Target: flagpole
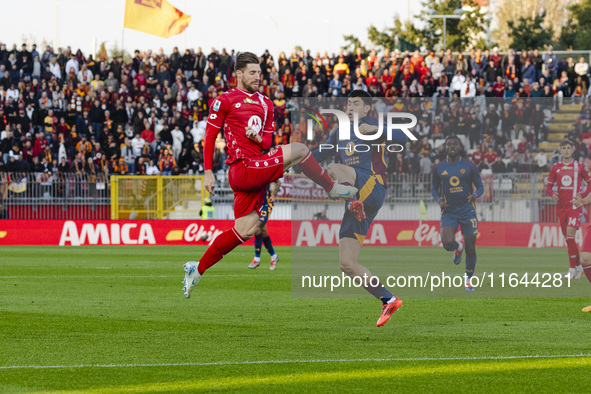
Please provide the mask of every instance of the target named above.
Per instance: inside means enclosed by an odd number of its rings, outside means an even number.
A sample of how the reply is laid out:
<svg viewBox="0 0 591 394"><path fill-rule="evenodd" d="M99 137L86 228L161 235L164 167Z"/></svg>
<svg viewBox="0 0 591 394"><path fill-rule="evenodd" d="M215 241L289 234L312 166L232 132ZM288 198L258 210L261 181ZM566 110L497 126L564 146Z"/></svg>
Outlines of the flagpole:
<svg viewBox="0 0 591 394"><path fill-rule="evenodd" d="M186 51L187 47L187 28L185 28L183 33L184 39L184 51ZM184 11L182 11L186 14L188 13L187 8L187 0L184 0Z"/></svg>
<svg viewBox="0 0 591 394"><path fill-rule="evenodd" d="M122 34L121 39L122 37L121 44L121 56L123 59L124 55L124 29L125 29L123 26L122 30Z"/></svg>

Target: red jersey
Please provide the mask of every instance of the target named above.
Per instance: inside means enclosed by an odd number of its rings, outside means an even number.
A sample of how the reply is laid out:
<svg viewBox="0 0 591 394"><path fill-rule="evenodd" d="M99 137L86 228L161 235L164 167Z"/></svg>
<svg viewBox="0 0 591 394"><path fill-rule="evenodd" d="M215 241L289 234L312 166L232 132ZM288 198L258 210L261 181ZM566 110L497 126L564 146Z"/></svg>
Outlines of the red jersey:
<svg viewBox="0 0 591 394"><path fill-rule="evenodd" d="M204 149L204 170L211 170L216 137L221 127L223 127L227 144L228 156L226 163L230 164L238 160L261 156L264 149L270 148L273 134L275 130L272 101L267 97L257 92L249 93L238 88L232 88L218 97L211 106L207 121L206 134ZM246 136L245 130L248 126L255 130L263 140L260 144Z"/></svg>
<svg viewBox="0 0 591 394"><path fill-rule="evenodd" d="M574 160L567 164L560 162L553 165L549 174L547 184L547 191L550 196L553 196L553 185L557 185L557 191L559 199L557 204L559 209L575 209L572 202L576 195L580 194L584 197L591 192L589 185L591 182L591 177L585 168L585 166ZM582 194L583 186L583 181L588 184L586 191Z"/></svg>

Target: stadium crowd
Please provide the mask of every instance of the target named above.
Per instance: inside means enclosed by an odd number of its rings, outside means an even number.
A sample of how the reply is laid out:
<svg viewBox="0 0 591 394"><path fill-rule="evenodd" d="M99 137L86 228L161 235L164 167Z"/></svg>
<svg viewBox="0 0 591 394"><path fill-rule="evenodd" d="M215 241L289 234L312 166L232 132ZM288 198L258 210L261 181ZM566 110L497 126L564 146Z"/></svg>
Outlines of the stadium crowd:
<svg viewBox="0 0 591 394"><path fill-rule="evenodd" d="M203 171L202 148L206 117L210 106L217 96L237 84L233 69L234 51L212 49L208 55L199 48L180 52L177 47L170 53L136 50L131 59L86 56L80 50L44 48L38 52L36 45L7 48L5 44L0 45L0 172L13 172L97 174L197 174ZM273 99L277 127L274 146L302 138L291 124L290 99L297 97L346 97L352 89L362 89L382 98L397 110L415 112L420 120L415 131L421 138L403 153L391 156L390 172L429 174L434 163L445 158L441 142L450 133L462 135L466 148L479 168L499 172L546 170L545 153L535 148L547 135L545 111L563 97L577 97L584 101L584 114L570 135L582 147L580 134L589 129L589 65L585 59L558 58L550 47L543 57L538 50L500 54L498 50L471 50L469 55L448 51L402 52L398 50L364 53L359 48L353 52L332 55L293 50L289 56L282 52L276 60L267 51L261 56L262 80L260 91ZM219 135L214 158L214 170L224 169L224 135Z"/></svg>

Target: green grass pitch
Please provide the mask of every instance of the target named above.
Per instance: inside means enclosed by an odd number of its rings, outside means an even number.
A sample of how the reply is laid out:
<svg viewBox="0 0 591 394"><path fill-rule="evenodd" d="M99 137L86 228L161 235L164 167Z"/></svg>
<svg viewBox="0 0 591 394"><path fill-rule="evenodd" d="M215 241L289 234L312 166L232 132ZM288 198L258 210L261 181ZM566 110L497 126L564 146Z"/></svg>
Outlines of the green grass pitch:
<svg viewBox="0 0 591 394"><path fill-rule="evenodd" d="M200 256L204 247L2 247L0 254L0 392L48 392L55 391L92 393L229 391L236 392L383 392L534 391L587 392L591 381L591 342L589 338L591 315L580 311L591 299L579 298L405 298L404 291L398 292L405 304L383 328L374 327L381 308L379 302L370 298L326 299L292 298L290 288L290 248L277 248L281 258L277 271L268 271L268 257L264 250L262 266L254 271L246 268L252 257L252 247L240 247L205 274L189 301L181 295L182 263ZM552 271L565 271L566 251L562 249L525 249L479 248L478 271L492 265L510 270L514 262L530 259ZM444 268L453 267L449 253L431 248L372 248L372 254L396 254L397 258ZM336 260L337 248L317 248L318 258Z"/></svg>

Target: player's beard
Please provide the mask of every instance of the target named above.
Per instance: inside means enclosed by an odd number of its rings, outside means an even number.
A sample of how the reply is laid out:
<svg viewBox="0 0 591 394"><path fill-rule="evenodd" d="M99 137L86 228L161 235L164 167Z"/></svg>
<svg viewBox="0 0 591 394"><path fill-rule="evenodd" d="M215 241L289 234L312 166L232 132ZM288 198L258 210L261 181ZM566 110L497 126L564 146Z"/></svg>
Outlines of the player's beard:
<svg viewBox="0 0 591 394"><path fill-rule="evenodd" d="M245 84L242 80L240 84L241 85L243 86L240 88L250 93L254 93L257 92L258 88L259 87L253 87L253 83L249 84Z"/></svg>

